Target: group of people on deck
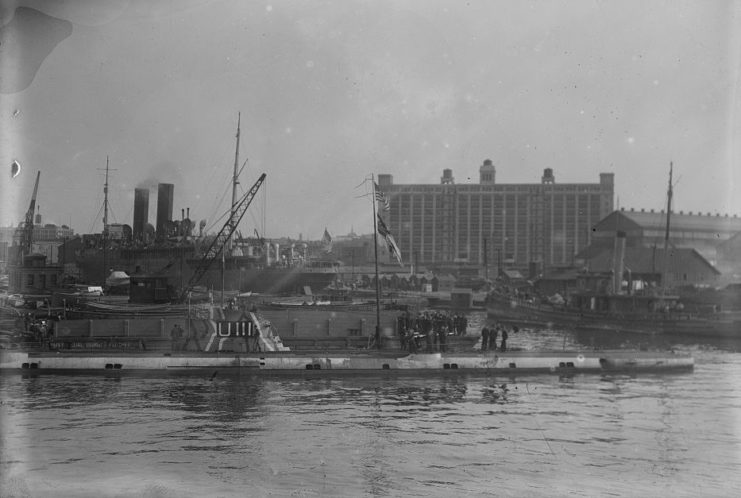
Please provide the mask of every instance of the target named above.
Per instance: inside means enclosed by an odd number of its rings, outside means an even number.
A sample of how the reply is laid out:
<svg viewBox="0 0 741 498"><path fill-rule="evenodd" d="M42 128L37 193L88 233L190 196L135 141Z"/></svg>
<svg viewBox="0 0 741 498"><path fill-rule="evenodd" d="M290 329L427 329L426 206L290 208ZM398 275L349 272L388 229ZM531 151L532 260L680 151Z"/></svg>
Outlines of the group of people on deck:
<svg viewBox="0 0 741 498"><path fill-rule="evenodd" d="M423 348L428 352L440 351L445 352L447 348L447 336L452 335L461 336L465 334L468 323L465 315L448 313L443 311L420 311L415 315L407 311L398 317L398 329L402 349L414 353Z"/></svg>
<svg viewBox="0 0 741 498"><path fill-rule="evenodd" d="M485 325L481 331L481 351L499 351L503 352L507 350L507 340L509 336L507 329L499 323ZM501 341L498 348L497 345L497 340L501 335ZM516 326L511 330L516 333L519 329Z"/></svg>

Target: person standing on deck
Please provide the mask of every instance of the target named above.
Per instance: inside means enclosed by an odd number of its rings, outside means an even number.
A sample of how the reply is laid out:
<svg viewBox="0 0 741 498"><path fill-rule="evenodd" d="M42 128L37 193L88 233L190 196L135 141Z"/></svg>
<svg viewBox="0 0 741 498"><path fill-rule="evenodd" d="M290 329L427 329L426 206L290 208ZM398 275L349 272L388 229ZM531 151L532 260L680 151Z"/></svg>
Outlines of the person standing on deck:
<svg viewBox="0 0 741 498"><path fill-rule="evenodd" d="M500 346L500 350L501 352L505 352L507 347L506 342L508 338L508 334L506 328L502 328L502 337Z"/></svg>
<svg viewBox="0 0 741 498"><path fill-rule="evenodd" d="M182 336L182 330L178 324L175 324L172 329L170 333L171 341L171 351L175 351L180 349L180 340Z"/></svg>
<svg viewBox="0 0 741 498"><path fill-rule="evenodd" d="M438 334L440 352L446 352L446 345L448 330L448 325L443 323L440 327Z"/></svg>
<svg viewBox="0 0 741 498"><path fill-rule="evenodd" d="M481 350L482 352L487 351L488 347L490 332L488 328L485 324L481 331Z"/></svg>
<svg viewBox="0 0 741 498"><path fill-rule="evenodd" d="M489 349L493 351L496 351L497 347L496 341L497 341L499 330L500 327L498 323L490 329L489 345Z"/></svg>

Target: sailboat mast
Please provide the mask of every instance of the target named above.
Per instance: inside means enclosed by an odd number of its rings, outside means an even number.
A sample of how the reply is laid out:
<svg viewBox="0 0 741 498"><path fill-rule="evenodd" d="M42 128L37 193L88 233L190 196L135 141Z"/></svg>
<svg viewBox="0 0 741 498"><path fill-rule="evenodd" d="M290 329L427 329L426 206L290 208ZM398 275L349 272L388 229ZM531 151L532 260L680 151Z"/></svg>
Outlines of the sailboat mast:
<svg viewBox="0 0 741 498"><path fill-rule="evenodd" d="M376 319L375 336L376 348L381 349L380 338L380 285L378 265L378 232L376 206L377 200L375 186L375 180L373 174L371 175L372 185L372 200L374 248L375 275L376 285Z"/></svg>
<svg viewBox="0 0 741 498"><path fill-rule="evenodd" d="M662 270L662 297L664 296L666 289L666 282L668 258L668 251L670 228L670 219L672 200L673 193L672 186L673 163L670 161L670 167L667 196L667 204L666 225L664 243L663 265Z"/></svg>

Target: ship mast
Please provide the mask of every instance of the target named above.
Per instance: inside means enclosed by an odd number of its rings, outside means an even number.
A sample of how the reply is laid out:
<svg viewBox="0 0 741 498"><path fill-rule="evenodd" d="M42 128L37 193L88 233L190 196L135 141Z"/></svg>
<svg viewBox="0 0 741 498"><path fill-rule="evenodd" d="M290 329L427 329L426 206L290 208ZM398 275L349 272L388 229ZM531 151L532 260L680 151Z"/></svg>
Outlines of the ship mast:
<svg viewBox="0 0 741 498"><path fill-rule="evenodd" d="M107 273L107 250L109 233L108 218L108 188L109 166L109 155L106 158L105 178L104 189L104 203L103 226L102 236L103 262L103 287L106 283Z"/></svg>
<svg viewBox="0 0 741 498"><path fill-rule="evenodd" d="M237 186L239 183L238 175L239 175L238 167L241 124L241 113L238 113L238 123L236 135L236 145L233 171L232 190L232 198L230 214L231 214L230 219L235 220L235 215L237 208ZM233 242L230 238L228 245L229 252L231 252ZM232 231L236 230L236 225L232 226Z"/></svg>
<svg viewBox="0 0 741 498"><path fill-rule="evenodd" d="M670 219L672 199L673 194L672 185L673 162L670 162L670 167L667 196L667 206L666 223L664 243L664 253L663 257L661 289L663 299L666 291L666 282L668 258L668 249L670 229Z"/></svg>

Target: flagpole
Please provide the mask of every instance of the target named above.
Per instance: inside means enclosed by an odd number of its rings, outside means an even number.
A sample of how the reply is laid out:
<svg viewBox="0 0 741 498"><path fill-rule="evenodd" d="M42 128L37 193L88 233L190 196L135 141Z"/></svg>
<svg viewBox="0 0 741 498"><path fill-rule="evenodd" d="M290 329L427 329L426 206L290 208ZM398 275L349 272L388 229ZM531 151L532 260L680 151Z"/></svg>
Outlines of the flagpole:
<svg viewBox="0 0 741 498"><path fill-rule="evenodd" d="M380 285L378 265L378 240L377 242L378 232L376 206L377 201L376 198L375 181L373 173L371 174L372 186L373 223L374 245L375 279L376 277L376 317L375 338L377 350L381 348L380 339L381 339L380 332Z"/></svg>

